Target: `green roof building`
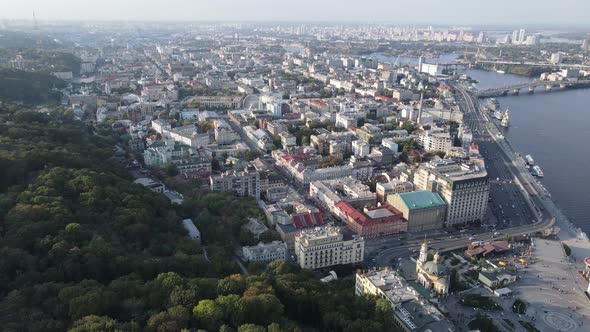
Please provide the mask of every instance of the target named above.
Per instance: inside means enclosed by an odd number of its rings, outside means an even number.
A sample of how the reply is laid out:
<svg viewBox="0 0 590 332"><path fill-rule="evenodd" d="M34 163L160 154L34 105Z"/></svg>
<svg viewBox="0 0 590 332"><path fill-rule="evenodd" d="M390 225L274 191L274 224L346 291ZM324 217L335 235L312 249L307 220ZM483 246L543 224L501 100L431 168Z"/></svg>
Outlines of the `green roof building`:
<svg viewBox="0 0 590 332"><path fill-rule="evenodd" d="M408 232L416 232L441 228L442 229L446 215L446 203L438 193L429 191L413 191L415 192L401 193L388 196L387 200L390 205L402 212L403 216L408 222Z"/></svg>

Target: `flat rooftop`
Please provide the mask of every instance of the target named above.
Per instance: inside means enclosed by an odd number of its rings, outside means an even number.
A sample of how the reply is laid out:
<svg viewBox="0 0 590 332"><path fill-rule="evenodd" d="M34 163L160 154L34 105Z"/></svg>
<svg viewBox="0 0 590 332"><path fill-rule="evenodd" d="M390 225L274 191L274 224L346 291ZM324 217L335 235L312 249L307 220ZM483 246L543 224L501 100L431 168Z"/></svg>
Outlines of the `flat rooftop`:
<svg viewBox="0 0 590 332"><path fill-rule="evenodd" d="M417 191L405 193L398 194L404 203L410 210L414 210L434 207L441 206L446 206L446 204L439 194L434 192L428 191L422 190L424 191Z"/></svg>

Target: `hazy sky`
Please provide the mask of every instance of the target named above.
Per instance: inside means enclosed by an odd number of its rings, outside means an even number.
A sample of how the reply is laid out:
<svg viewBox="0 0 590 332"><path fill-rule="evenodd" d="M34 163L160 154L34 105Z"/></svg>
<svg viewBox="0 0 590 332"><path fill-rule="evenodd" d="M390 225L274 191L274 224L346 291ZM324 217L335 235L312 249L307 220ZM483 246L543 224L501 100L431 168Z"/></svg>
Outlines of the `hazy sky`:
<svg viewBox="0 0 590 332"><path fill-rule="evenodd" d="M357 21L361 22L382 21L405 23L493 24L523 24L527 23L570 24L590 24L590 0L402 0L230 0L0 0L0 18L31 19L34 9L39 20L231 20L262 21Z"/></svg>

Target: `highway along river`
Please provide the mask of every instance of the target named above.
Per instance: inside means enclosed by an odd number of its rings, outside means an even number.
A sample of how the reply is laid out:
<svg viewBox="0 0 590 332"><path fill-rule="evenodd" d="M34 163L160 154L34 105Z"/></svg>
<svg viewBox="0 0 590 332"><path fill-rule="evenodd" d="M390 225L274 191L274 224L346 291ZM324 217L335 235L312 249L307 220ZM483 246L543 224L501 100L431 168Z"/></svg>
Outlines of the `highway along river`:
<svg viewBox="0 0 590 332"><path fill-rule="evenodd" d="M507 129L505 135L517 151L523 155L530 154L543 171L544 177L541 181L551 194L552 198L573 224L590 234L590 89L583 89L552 92L544 92L540 87L537 93L529 94L523 90L520 96L509 96L497 98L502 110L510 109L511 128ZM532 79L513 75L477 70L466 70L465 73L478 81L477 87L481 90L528 81Z"/></svg>

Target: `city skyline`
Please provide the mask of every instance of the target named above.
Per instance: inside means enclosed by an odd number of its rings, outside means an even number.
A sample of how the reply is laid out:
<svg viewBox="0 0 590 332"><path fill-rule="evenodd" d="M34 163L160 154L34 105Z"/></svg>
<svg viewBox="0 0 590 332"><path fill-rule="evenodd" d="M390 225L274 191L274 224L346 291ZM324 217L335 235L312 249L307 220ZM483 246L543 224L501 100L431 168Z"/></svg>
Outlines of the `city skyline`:
<svg viewBox="0 0 590 332"><path fill-rule="evenodd" d="M0 289L0 325L3 331L147 331L294 332L306 330L351 332L434 331L579 331L590 325L590 209L586 203L590 157L583 148L590 135L590 35L589 4L571 0L424 1L278 0L121 0L26 0L0 5Z"/></svg>
<svg viewBox="0 0 590 332"><path fill-rule="evenodd" d="M419 2L409 2L374 0L361 7L350 1L324 0L320 1L302 0L295 5L285 1L258 0L248 1L226 0L219 1L205 0L194 3L184 0L171 0L164 3L151 0L138 1L132 0L123 2L111 0L105 0L100 3L85 1L59 0L48 1L34 0L26 0L22 2L0 5L0 19L31 19L34 11L38 20L109 21L208 21L313 22L387 22L405 24L430 23L435 24L482 25L528 25L532 24L552 26L561 25L587 25L590 20L590 4L572 0L565 0L558 3L545 0L539 1L528 0L517 2L505 0L494 1L494 6L487 6L477 2L462 0L442 2L434 0L426 0Z"/></svg>

